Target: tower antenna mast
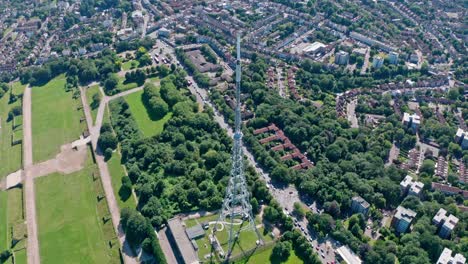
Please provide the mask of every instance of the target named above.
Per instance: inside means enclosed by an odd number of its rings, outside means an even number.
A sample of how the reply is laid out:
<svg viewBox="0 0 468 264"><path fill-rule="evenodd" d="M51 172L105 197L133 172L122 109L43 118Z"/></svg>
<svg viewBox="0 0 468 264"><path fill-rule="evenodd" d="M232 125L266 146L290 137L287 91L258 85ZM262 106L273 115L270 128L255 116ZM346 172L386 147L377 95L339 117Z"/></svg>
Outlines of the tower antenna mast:
<svg viewBox="0 0 468 264"><path fill-rule="evenodd" d="M232 166L229 180L220 214L213 232L215 232L219 225L224 225L229 232L228 251L225 260L228 261L232 253L234 246L242 231L254 231L258 239L258 243L263 243L260 233L256 227L252 211L252 207L250 203L250 195L247 186L244 173L243 152L242 148L241 115L240 89L241 83L241 66L240 43L240 35L238 32L237 37L237 43L236 48L237 52L236 69L236 90L235 94L236 98L235 119L234 142L231 159L232 159Z"/></svg>

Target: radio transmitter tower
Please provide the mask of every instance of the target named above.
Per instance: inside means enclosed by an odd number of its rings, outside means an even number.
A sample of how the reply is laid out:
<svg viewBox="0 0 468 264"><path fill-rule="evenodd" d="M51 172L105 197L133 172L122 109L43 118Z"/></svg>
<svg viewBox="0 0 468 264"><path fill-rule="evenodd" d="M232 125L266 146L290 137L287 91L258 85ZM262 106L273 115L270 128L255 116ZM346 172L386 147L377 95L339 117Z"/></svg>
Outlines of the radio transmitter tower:
<svg viewBox="0 0 468 264"><path fill-rule="evenodd" d="M232 251L241 231L255 231L258 238L257 244L263 242L260 234L256 227L252 211L252 207L250 203L250 195L247 186L244 173L241 124L240 83L241 79L240 40L239 33L237 36L237 49L236 72L236 97L235 120L234 143L232 154L232 167L228 184L220 215L213 231L215 232L219 224L223 224L229 233L228 250L225 260L229 261Z"/></svg>

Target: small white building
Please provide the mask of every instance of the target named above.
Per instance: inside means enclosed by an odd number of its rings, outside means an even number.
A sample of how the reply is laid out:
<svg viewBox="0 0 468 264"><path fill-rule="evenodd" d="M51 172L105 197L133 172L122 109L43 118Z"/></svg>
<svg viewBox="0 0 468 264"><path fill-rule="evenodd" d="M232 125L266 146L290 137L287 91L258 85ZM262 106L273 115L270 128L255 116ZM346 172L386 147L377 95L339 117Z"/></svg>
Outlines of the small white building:
<svg viewBox="0 0 468 264"><path fill-rule="evenodd" d="M326 45L320 42L315 42L305 47L303 50L304 53L310 53L314 54L318 53L323 52L326 46Z"/></svg>
<svg viewBox="0 0 468 264"><path fill-rule="evenodd" d="M438 233L440 237L445 238L449 237L451 233L455 228L459 220L458 218L451 214L447 216L447 212L445 209L441 208L439 210L433 218L432 221L433 224L440 228Z"/></svg>
<svg viewBox="0 0 468 264"><path fill-rule="evenodd" d="M403 120L402 121L405 126L409 127L415 132L419 129L421 121L421 119L419 115L415 114L410 114L405 112L403 116Z"/></svg>
<svg viewBox="0 0 468 264"><path fill-rule="evenodd" d="M459 254L459 253L452 257L452 250L449 249L445 247L439 258L437 262L437 264L465 264L466 262L466 258L461 254Z"/></svg>
<svg viewBox="0 0 468 264"><path fill-rule="evenodd" d="M412 177L408 175L400 182L401 195L402 193L403 197L405 195L413 195L421 198L422 192L424 185L423 183L418 181L414 181Z"/></svg>
<svg viewBox="0 0 468 264"><path fill-rule="evenodd" d="M460 128L459 127L456 133L455 140L458 144L460 144L462 148L463 149L468 149L468 131L466 131Z"/></svg>
<svg viewBox="0 0 468 264"><path fill-rule="evenodd" d="M336 249L337 257L342 260L346 262L348 264L361 264L362 262L362 260L347 246L342 246Z"/></svg>

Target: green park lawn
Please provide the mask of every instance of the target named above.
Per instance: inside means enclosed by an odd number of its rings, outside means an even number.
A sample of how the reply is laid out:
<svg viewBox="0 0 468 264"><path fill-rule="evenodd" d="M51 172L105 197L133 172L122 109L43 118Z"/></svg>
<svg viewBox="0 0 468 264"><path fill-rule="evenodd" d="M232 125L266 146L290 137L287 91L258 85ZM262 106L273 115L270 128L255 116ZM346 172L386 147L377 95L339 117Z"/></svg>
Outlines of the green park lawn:
<svg viewBox="0 0 468 264"><path fill-rule="evenodd" d="M5 191L0 191L0 208L2 208L0 211L0 252L4 251L5 250L9 247L7 231L8 229L8 216L7 212L8 208L8 193Z"/></svg>
<svg viewBox="0 0 468 264"><path fill-rule="evenodd" d="M33 87L32 92L32 124L33 158L34 162L43 161L54 157L60 150L60 146L78 139L86 124L80 124L80 119L83 115L83 111L78 109L80 101L72 98L72 93L65 91L64 87L66 80L64 75L60 75L41 87Z"/></svg>
<svg viewBox="0 0 468 264"><path fill-rule="evenodd" d="M36 195L37 211L41 261L45 263L120 263L118 255L114 232L103 193L96 165L92 164L92 159L88 157L87 166L81 171L67 175L63 175L56 173L36 179ZM108 247L109 240L114 244L113 250ZM107 218L107 223L103 223L103 217ZM97 196L102 197L98 202Z"/></svg>
<svg viewBox="0 0 468 264"><path fill-rule="evenodd" d="M99 85L95 85L86 89L86 94L87 102L89 105L90 106L93 123L96 122L96 118L99 106L99 102L94 102L93 100L93 96L98 93L101 99L102 97L101 93L99 89Z"/></svg>
<svg viewBox="0 0 468 264"><path fill-rule="evenodd" d="M119 191L122 185L121 180L125 173L124 169L120 162L121 156L118 152L114 152L111 158L107 161L109 172L111 176L113 191L118 203L120 209L127 207L132 208L136 208L136 202L133 196L128 197L124 200L119 193Z"/></svg>
<svg viewBox="0 0 468 264"><path fill-rule="evenodd" d="M277 264L281 263L288 264L303 264L304 262L295 254L294 250L291 251L289 256L287 260L282 262L278 260L271 259L272 252L273 250L273 246L269 246L267 249L263 249L256 252L251 256L240 260L235 262L235 264L262 263L266 264L267 263Z"/></svg>
<svg viewBox="0 0 468 264"><path fill-rule="evenodd" d="M139 64L140 63L136 60L129 60L123 63L122 64L122 70L126 71L131 69L135 69L138 68ZM134 61L135 66L136 67L132 68L132 64Z"/></svg>
<svg viewBox="0 0 468 264"><path fill-rule="evenodd" d="M119 81L116 88L119 92L122 92L128 90L133 89L138 87L138 84L134 82L125 83L125 77L120 77L119 75Z"/></svg>
<svg viewBox="0 0 468 264"><path fill-rule="evenodd" d="M252 249L256 247L256 243L257 237L254 231L241 231L238 242L235 245L233 249L232 256L234 257L242 253L242 251L247 251ZM204 256L211 252L211 247L209 241L208 235L212 232L214 225L210 225L209 229L205 231L205 236L199 238L195 240L199 248L198 255L200 260L205 260ZM199 223L215 221L218 219L218 215L210 215L195 219L186 220L185 223L187 227L191 227ZM228 238L229 234L226 224L222 231L217 231L216 235L219 241L225 252L227 252L228 246ZM272 242L272 237L268 234L261 236L265 243ZM260 234L263 234L264 229L262 226L259 230ZM235 226L234 231L236 232L238 226Z"/></svg>
<svg viewBox="0 0 468 264"><path fill-rule="evenodd" d="M14 252L15 258L15 264L27 264L27 254L26 249L24 249Z"/></svg>
<svg viewBox="0 0 468 264"><path fill-rule="evenodd" d="M11 249L13 251L19 250L25 247L26 226L24 222L23 211L23 203L22 205L23 198L22 187L16 187L18 188L13 188L7 191L1 191L0 194L0 252L7 249ZM22 239L12 248L10 248L12 243L11 231L13 231L13 236L17 239Z"/></svg>
<svg viewBox="0 0 468 264"><path fill-rule="evenodd" d="M143 91L139 91L126 96L125 99L129 105L132 115L136 121L139 128L145 137L148 137L159 134L163 131L164 125L172 116L172 112L170 112L162 118L158 120L152 120L145 106L142 101Z"/></svg>
<svg viewBox="0 0 468 264"><path fill-rule="evenodd" d="M21 168L22 164L22 144L12 145L12 136L14 135L15 140L18 139L22 140L22 125L17 122L13 130L13 121L8 121L8 114L14 106L21 106L21 99L18 99L15 103L9 104L10 95L8 91L0 100L0 159L1 163L0 168L0 179L9 174ZM22 95L25 86L18 82L12 83L13 93L16 95ZM15 121L18 121L22 123L22 116L18 116Z"/></svg>

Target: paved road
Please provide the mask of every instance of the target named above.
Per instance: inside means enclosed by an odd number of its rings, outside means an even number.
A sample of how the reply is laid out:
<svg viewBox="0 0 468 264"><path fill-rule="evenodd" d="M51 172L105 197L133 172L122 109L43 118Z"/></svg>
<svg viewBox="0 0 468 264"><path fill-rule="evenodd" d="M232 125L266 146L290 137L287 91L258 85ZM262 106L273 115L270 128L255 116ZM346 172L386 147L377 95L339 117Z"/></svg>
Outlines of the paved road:
<svg viewBox="0 0 468 264"><path fill-rule="evenodd" d="M353 128L357 128L359 127L358 122L355 111L357 103L357 99L355 99L350 102L350 103L347 104L347 118L351 123L351 127Z"/></svg>
<svg viewBox="0 0 468 264"><path fill-rule="evenodd" d="M28 235L27 242L27 264L40 264L39 244L38 239L36 209L35 197L34 180L32 170L33 166L32 141L32 120L31 116L32 114L31 109L32 103L30 86L28 85L25 89L23 97L23 147L24 185L25 199L26 215L27 231Z"/></svg>
<svg viewBox="0 0 468 264"><path fill-rule="evenodd" d="M389 155L387 163L386 162L385 166L389 166L393 164L393 161L397 159L399 155L400 149L393 143L389 153Z"/></svg>
<svg viewBox="0 0 468 264"><path fill-rule="evenodd" d="M110 101L118 98L121 97L131 94L135 92L143 90L144 87L142 86L135 88L119 93L112 96L104 96L104 99L103 99L106 104ZM155 84L158 86L159 84L160 83Z"/></svg>
<svg viewBox="0 0 468 264"><path fill-rule="evenodd" d="M96 161L99 169L104 190L113 224L122 247L122 255L126 264L134 264L138 263L137 257L126 240L125 235L120 224L120 212L112 186L111 178L107 164L104 159L103 153L97 145L97 141L99 137L100 129L102 123L105 107L108 101L111 100L110 97L104 96L104 98L101 102L98 110L98 114L96 120L96 125L92 126L93 122L92 121L91 111L88 103L87 102L86 94L83 87L81 90L81 97L87 122L91 136L92 147L95 152ZM119 94L117 95L123 96L140 90L143 88L136 88ZM118 98L115 95L112 99Z"/></svg>
<svg viewBox="0 0 468 264"><path fill-rule="evenodd" d="M360 72L361 75L365 74L369 64L370 52L370 48L367 48L367 51L365 55L364 62L362 68Z"/></svg>
<svg viewBox="0 0 468 264"><path fill-rule="evenodd" d="M286 96L285 89L285 81L283 75L283 68L278 66L276 69L277 77L277 82L279 90L279 95L283 98L287 97Z"/></svg>

